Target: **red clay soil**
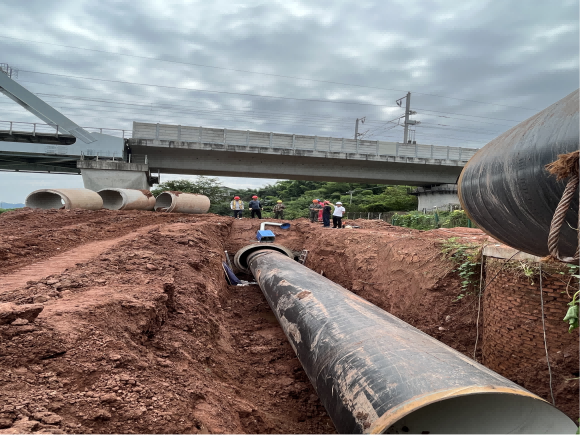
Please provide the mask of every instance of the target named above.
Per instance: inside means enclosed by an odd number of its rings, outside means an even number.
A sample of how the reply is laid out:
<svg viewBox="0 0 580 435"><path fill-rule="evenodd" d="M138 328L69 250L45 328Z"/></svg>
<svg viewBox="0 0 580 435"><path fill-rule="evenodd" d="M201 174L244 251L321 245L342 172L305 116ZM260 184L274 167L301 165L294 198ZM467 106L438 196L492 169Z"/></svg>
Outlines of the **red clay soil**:
<svg viewBox="0 0 580 435"><path fill-rule="evenodd" d="M45 307L35 321L0 325L0 433L329 433L335 430L257 285L227 286L221 266L225 249L232 255L240 248L254 241L260 221L213 216L113 211L53 211L23 210L0 215L0 304L10 302L22 307L37 302ZM278 242L296 251L310 250L306 265L460 351L472 356L475 339L476 304L472 297L452 303L460 288L452 263L441 256L441 242L455 234L463 240L481 244L489 238L478 230L462 229L421 232L372 221L355 221L359 229L329 230L300 219L288 231L273 227ZM32 278L23 283L22 276L31 271Z"/></svg>

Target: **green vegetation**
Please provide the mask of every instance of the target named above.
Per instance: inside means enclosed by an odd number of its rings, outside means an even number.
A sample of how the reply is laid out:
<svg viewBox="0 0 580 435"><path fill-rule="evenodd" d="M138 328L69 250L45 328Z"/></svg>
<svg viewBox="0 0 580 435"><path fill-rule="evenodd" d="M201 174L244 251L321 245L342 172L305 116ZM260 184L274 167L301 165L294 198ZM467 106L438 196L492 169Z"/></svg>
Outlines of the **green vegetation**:
<svg viewBox="0 0 580 435"><path fill-rule="evenodd" d="M247 204L251 199L252 195L257 195L263 203L264 207L263 217L273 217L272 209L278 199L282 200L286 206L285 213L285 219L294 219L308 216L308 208L314 198L334 202L341 201L348 212L373 212L406 211L417 209L417 197L407 194L406 186L389 186L372 184L356 183L298 181L282 181L255 190L247 189L230 190L230 194L226 196L226 189L219 182L217 178L199 176L196 180L178 180L162 183L152 190L153 195L157 195L165 190L171 190L203 194L208 196L212 204L210 212L222 215L231 215L229 204L234 195L238 195Z"/></svg>
<svg viewBox="0 0 580 435"><path fill-rule="evenodd" d="M580 299L580 291L578 291L572 296L572 301L568 304L569 308L563 321L569 323L569 334L575 329L579 328L579 313L580 309L579 305ZM580 276L579 272L580 266L572 264L567 264L571 279L575 279L576 283L580 280ZM560 272L561 274L565 274L564 272Z"/></svg>
<svg viewBox="0 0 580 435"><path fill-rule="evenodd" d="M455 210L453 211L440 211L430 214L424 214L418 211L413 211L407 214L398 214L393 216L391 223L394 225L407 227L422 230L427 230L437 228L468 227L472 227L464 210Z"/></svg>
<svg viewBox="0 0 580 435"><path fill-rule="evenodd" d="M453 237L448 239L443 243L441 251L446 257L452 260L456 267L453 271L458 273L461 279L461 291L454 301L455 302L468 295L476 294L476 290L479 285L479 278L478 276L480 264L479 251L479 246L475 244L459 242L457 237Z"/></svg>
<svg viewBox="0 0 580 435"><path fill-rule="evenodd" d="M12 211L16 209L8 209L0 208L0 214L5 213L3 212Z"/></svg>

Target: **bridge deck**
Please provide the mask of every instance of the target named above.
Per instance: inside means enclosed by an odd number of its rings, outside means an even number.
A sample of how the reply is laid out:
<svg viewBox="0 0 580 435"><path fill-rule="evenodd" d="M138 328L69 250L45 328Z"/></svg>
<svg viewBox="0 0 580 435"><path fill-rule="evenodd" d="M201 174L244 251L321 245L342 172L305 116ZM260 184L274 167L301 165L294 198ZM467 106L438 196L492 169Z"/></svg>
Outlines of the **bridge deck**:
<svg viewBox="0 0 580 435"><path fill-rule="evenodd" d="M135 122L132 138L127 141L134 153L147 155L151 170L167 173L255 177L260 178L299 179L417 185L455 183L465 163L477 150L457 147L445 147L417 144L403 144L391 142L356 140L327 137L292 135L274 133L139 123Z"/></svg>

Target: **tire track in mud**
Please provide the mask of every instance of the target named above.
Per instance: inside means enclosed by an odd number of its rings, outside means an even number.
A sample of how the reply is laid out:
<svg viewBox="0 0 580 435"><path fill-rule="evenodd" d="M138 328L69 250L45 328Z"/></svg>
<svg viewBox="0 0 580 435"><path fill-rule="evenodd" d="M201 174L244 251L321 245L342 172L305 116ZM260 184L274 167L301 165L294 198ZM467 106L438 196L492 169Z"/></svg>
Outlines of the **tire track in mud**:
<svg viewBox="0 0 580 435"><path fill-rule="evenodd" d="M28 281L39 280L54 274L59 274L65 271L65 269L75 267L77 263L84 263L94 258L103 252L124 241L139 236L161 226L158 224L138 228L123 236L111 239L97 241L85 244L49 258L26 266L8 275L3 276L0 286L0 293L2 293L13 290L25 285Z"/></svg>

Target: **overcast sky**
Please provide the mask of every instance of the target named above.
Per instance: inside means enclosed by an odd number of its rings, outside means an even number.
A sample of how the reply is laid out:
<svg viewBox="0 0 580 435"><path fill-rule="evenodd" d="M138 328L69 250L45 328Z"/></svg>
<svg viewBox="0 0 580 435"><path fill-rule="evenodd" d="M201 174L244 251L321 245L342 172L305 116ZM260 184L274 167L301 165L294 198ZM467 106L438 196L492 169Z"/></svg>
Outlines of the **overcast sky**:
<svg viewBox="0 0 580 435"><path fill-rule="evenodd" d="M3 0L0 4L0 61L19 69L18 81L82 126L131 130L134 121L332 136L353 138L356 117L367 119L360 129L371 140L402 141L403 130L395 121L404 112L394 102L411 91L411 108L418 113L412 118L420 122L414 134L418 143L479 148L502 132L579 88L579 13L577 0L461 0L393 0L359 1L321 0L240 1L226 0L198 1L142 0L137 2L102 0ZM82 187L81 176L0 173L1 202L21 202L33 190L46 187ZM38 119L0 94L0 120L34 122ZM224 184L233 187L256 187L272 180L223 178ZM241 95L254 94L270 98Z"/></svg>

